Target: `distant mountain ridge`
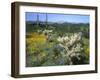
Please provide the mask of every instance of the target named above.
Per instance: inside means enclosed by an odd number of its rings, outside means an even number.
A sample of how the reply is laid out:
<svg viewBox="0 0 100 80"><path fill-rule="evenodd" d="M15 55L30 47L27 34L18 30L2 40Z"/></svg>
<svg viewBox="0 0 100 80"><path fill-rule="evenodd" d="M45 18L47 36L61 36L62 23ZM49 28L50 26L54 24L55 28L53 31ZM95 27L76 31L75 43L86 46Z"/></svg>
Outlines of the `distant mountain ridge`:
<svg viewBox="0 0 100 80"><path fill-rule="evenodd" d="M60 22L47 22L48 25L49 24L85 24L89 25L89 23L81 23L69 22L62 22L58 21ZM38 21L26 21L27 24L36 24L37 22ZM42 21L39 21L38 23L46 24L46 22Z"/></svg>

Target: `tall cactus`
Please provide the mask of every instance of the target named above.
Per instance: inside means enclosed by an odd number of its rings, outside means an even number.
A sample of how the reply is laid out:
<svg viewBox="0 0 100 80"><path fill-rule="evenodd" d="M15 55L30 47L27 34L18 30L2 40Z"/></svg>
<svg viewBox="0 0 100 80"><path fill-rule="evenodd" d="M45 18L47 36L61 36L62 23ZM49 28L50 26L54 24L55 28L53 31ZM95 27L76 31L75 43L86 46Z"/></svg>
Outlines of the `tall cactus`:
<svg viewBox="0 0 100 80"><path fill-rule="evenodd" d="M48 26L48 16L46 12L46 29Z"/></svg>
<svg viewBox="0 0 100 80"><path fill-rule="evenodd" d="M37 12L37 27L39 27L39 14Z"/></svg>

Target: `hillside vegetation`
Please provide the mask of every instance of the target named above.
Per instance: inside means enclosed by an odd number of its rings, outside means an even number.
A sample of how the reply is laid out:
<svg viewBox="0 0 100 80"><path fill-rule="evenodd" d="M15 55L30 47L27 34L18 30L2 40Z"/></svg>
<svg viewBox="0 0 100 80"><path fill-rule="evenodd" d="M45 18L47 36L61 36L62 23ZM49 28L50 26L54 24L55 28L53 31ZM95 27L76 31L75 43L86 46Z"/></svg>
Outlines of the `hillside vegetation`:
<svg viewBox="0 0 100 80"><path fill-rule="evenodd" d="M39 23L27 21L26 24L26 65L27 67L44 66L50 66L67 65L76 65L85 64L89 64L89 24L77 23L56 23L48 22L48 25L47 25L43 22L39 22Z"/></svg>

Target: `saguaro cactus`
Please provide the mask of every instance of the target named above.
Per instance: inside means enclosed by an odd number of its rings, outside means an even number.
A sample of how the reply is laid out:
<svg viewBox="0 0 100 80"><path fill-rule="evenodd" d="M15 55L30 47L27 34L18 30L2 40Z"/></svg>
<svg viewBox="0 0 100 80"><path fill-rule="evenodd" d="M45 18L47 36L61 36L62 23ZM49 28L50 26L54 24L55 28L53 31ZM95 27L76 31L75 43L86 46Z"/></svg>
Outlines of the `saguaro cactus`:
<svg viewBox="0 0 100 80"><path fill-rule="evenodd" d="M37 27L39 27L39 14L37 12Z"/></svg>

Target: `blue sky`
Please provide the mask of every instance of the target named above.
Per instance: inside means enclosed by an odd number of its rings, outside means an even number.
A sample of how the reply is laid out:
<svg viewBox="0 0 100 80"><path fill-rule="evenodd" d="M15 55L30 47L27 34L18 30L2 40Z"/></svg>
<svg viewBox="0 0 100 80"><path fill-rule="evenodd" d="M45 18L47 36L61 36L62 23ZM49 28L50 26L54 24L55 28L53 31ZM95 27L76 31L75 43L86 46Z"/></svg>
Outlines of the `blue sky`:
<svg viewBox="0 0 100 80"><path fill-rule="evenodd" d="M70 14L51 14L49 13L47 14L48 18L48 22L65 22L78 23L89 23L90 19L89 21L90 16L88 15L80 15L76 14L78 15ZM46 14L44 13L38 13L30 12L26 12L26 21L36 21L37 19L37 13L39 16L39 20L41 21L45 21L46 19Z"/></svg>

